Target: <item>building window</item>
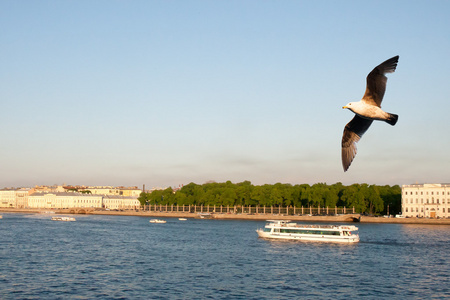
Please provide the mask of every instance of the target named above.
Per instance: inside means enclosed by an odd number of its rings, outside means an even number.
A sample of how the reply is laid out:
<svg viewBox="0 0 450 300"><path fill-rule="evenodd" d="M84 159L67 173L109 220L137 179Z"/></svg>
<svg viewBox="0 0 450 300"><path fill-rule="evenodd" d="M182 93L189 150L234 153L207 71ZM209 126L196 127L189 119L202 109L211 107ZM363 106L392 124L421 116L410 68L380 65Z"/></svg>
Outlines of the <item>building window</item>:
<svg viewBox="0 0 450 300"><path fill-rule="evenodd" d="M408 212L408 208L407 209L406 207L405 212Z"/></svg>

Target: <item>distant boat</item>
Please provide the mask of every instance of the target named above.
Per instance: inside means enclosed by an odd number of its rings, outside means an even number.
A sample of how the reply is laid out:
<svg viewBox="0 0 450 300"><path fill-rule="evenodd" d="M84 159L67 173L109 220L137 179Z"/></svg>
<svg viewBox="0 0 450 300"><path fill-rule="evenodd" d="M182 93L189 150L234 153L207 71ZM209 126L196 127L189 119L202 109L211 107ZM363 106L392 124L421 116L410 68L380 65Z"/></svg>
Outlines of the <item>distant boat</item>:
<svg viewBox="0 0 450 300"><path fill-rule="evenodd" d="M156 219L152 219L148 222L153 223L166 223L166 221L164 220Z"/></svg>
<svg viewBox="0 0 450 300"><path fill-rule="evenodd" d="M68 222L72 221L76 221L77 220L73 217L52 217L51 220L54 221L64 221Z"/></svg>
<svg viewBox="0 0 450 300"><path fill-rule="evenodd" d="M188 219L184 218L179 218L180 221L186 221Z"/></svg>
<svg viewBox="0 0 450 300"><path fill-rule="evenodd" d="M212 214L210 213L198 213L198 218L203 219L208 219L212 218Z"/></svg>

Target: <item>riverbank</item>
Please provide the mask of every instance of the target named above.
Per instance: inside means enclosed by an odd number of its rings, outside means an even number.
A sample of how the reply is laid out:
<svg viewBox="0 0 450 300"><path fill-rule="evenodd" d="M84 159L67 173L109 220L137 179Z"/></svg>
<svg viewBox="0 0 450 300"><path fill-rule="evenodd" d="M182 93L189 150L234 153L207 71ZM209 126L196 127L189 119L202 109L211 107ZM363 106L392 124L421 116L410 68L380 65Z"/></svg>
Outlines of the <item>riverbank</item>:
<svg viewBox="0 0 450 300"><path fill-rule="evenodd" d="M450 219L409 218L395 218L377 217L361 216L358 214L350 214L331 216L290 215L270 214L243 214L221 213L216 213L208 215L204 215L205 218L227 220L249 220L288 219L294 221L321 222L353 222L358 220L362 223L375 223L398 224L423 224L446 225L450 225ZM181 212L160 212L136 210L113 211L88 209L67 209L63 210L59 209L27 209L5 208L0 208L0 212L11 213L44 213L67 214L81 214L104 215L135 216L149 217L166 218L198 218L201 216L197 213Z"/></svg>

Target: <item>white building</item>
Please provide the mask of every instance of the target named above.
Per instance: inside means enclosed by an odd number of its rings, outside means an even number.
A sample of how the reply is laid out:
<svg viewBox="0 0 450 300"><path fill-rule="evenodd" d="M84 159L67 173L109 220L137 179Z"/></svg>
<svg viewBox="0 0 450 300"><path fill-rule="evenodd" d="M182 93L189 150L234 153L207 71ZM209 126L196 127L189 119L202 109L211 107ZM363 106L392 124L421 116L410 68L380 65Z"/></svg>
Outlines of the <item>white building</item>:
<svg viewBox="0 0 450 300"><path fill-rule="evenodd" d="M35 189L23 188L15 189L17 188L0 189L0 207L5 208L43 208L47 209L84 208L126 209L137 209L141 206L138 197L140 194L140 190L134 187L130 188L118 189L114 190L114 195L108 195L84 193L80 193L72 191L67 192L62 187L59 189L55 188L49 189L38 189L37 193Z"/></svg>
<svg viewBox="0 0 450 300"><path fill-rule="evenodd" d="M103 204L105 208L114 209L138 209L141 205L138 199L138 197L134 196L125 197L123 196L115 196L105 195L103 198Z"/></svg>
<svg viewBox="0 0 450 300"><path fill-rule="evenodd" d="M70 208L102 208L103 202L103 197L99 195L84 194L78 193L68 193L64 192L60 193L35 193L28 196L28 208L55 208L59 209Z"/></svg>
<svg viewBox="0 0 450 300"><path fill-rule="evenodd" d="M411 185L402 185L402 215L406 217L418 217L441 218L450 218L450 184L415 184Z"/></svg>
<svg viewBox="0 0 450 300"><path fill-rule="evenodd" d="M77 208L94 208L117 209L137 209L140 207L140 203L137 197L111 196L103 195L87 194L71 192L64 192L60 193L35 193L28 196L28 208L52 208L56 209Z"/></svg>
<svg viewBox="0 0 450 300"><path fill-rule="evenodd" d="M13 189L4 189L0 190L0 207L16 207L15 190Z"/></svg>
<svg viewBox="0 0 450 300"><path fill-rule="evenodd" d="M28 204L28 197L30 190L31 189L25 188L20 188L18 189L1 189L0 192L0 207L21 208L26 208Z"/></svg>

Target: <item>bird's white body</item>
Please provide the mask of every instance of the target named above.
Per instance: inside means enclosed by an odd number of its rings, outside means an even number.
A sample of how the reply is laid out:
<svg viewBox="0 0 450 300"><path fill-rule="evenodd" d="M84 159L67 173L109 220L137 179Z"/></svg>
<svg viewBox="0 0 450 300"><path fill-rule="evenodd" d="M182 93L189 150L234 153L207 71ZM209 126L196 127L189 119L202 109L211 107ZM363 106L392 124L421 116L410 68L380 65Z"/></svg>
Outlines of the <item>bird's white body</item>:
<svg viewBox="0 0 450 300"><path fill-rule="evenodd" d="M342 108L347 108L349 109L356 114L363 118L372 120L376 120L385 121L390 118L390 114L388 113L383 111L380 107L368 104L362 100L358 102L351 102L349 103L345 106Z"/></svg>

